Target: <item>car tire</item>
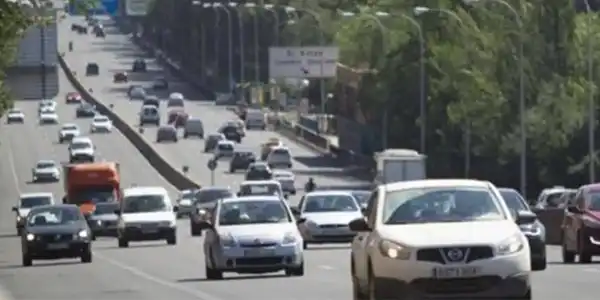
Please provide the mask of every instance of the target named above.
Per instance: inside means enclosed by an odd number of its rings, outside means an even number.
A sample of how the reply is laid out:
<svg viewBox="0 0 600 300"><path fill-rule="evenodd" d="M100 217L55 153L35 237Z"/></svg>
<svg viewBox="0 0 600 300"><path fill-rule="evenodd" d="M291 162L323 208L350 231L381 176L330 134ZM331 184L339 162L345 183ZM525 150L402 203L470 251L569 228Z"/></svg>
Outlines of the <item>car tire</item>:
<svg viewBox="0 0 600 300"><path fill-rule="evenodd" d="M178 142L178 138L174 138L173 141L175 143L177 143Z"/></svg>
<svg viewBox="0 0 600 300"><path fill-rule="evenodd" d="M119 236L118 241L118 247L121 248L128 248L129 246L129 241L123 238L120 238Z"/></svg>
<svg viewBox="0 0 600 300"><path fill-rule="evenodd" d="M168 237L167 237L166 241L168 245L176 245L177 243L177 239L176 232L174 232Z"/></svg>
<svg viewBox="0 0 600 300"><path fill-rule="evenodd" d="M563 263L574 263L575 259L576 253L568 250L564 244L562 246L562 259Z"/></svg>
<svg viewBox="0 0 600 300"><path fill-rule="evenodd" d="M93 256L90 245L88 245L86 249L83 252L80 258L82 263L91 263L93 258Z"/></svg>
<svg viewBox="0 0 600 300"><path fill-rule="evenodd" d="M223 278L223 274L221 271L214 269L211 268L207 266L205 266L205 270L206 278L210 280L222 280Z"/></svg>
<svg viewBox="0 0 600 300"><path fill-rule="evenodd" d="M185 139L189 138L188 137L188 133L186 132L184 132L183 137Z"/></svg>
<svg viewBox="0 0 600 300"><path fill-rule="evenodd" d="M303 241L303 249L307 249L308 245L308 242L307 241Z"/></svg>
<svg viewBox="0 0 600 300"><path fill-rule="evenodd" d="M156 143L160 143L162 141L160 139L156 139Z"/></svg>
<svg viewBox="0 0 600 300"><path fill-rule="evenodd" d="M229 173L235 173L236 170L233 168L229 168Z"/></svg>
<svg viewBox="0 0 600 300"><path fill-rule="evenodd" d="M285 271L286 276L292 276L297 277L304 276L304 262L302 262L300 266L297 267L287 268Z"/></svg>
<svg viewBox="0 0 600 300"><path fill-rule="evenodd" d="M532 261L531 269L534 271L542 271L546 269L547 267L547 261L545 256L544 258L538 259Z"/></svg>
<svg viewBox="0 0 600 300"><path fill-rule="evenodd" d="M195 225L194 225L192 221L190 225L190 230L191 236L202 236L202 230Z"/></svg>
<svg viewBox="0 0 600 300"><path fill-rule="evenodd" d="M265 131L266 130L266 126L262 126L261 129L261 130Z"/></svg>
<svg viewBox="0 0 600 300"><path fill-rule="evenodd" d="M23 253L22 256L22 265L25 267L32 266L33 261L30 255Z"/></svg>
<svg viewBox="0 0 600 300"><path fill-rule="evenodd" d="M578 262L584 264L591 263L592 257L592 255L588 252L590 251L586 251L586 240L583 233L580 230L578 233L578 241L577 254L579 258Z"/></svg>

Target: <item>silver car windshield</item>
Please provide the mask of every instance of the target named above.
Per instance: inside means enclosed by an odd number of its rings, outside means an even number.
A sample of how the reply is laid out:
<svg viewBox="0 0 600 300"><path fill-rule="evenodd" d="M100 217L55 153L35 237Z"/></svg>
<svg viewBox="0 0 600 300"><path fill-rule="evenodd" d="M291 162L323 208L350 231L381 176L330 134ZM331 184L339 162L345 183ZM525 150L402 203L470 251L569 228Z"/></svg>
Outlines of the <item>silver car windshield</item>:
<svg viewBox="0 0 600 300"><path fill-rule="evenodd" d="M29 226L35 227L36 226L49 226L64 225L79 222L83 220L81 213L77 209L57 207L49 207L47 208L41 208L35 209L28 214L27 222Z"/></svg>
<svg viewBox="0 0 600 300"><path fill-rule="evenodd" d="M345 212L358 211L359 209L355 199L349 195L314 195L306 197L303 212L308 213L331 212Z"/></svg>
<svg viewBox="0 0 600 300"><path fill-rule="evenodd" d="M235 201L223 203L220 208L219 213L219 225L224 226L252 224L279 223L287 223L291 222L291 217L288 212L280 201L271 201L257 200L255 201Z"/></svg>

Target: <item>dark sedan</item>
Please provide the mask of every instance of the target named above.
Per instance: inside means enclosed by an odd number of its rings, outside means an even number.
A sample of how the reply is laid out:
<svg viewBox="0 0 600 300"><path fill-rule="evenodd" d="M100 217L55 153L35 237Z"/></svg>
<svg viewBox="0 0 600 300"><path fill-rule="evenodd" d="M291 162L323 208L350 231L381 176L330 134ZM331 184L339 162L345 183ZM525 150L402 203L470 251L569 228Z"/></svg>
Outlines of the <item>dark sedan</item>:
<svg viewBox="0 0 600 300"><path fill-rule="evenodd" d="M93 234L93 238L102 236L115 237L117 236L117 229L118 217L114 212L119 209L118 203L114 202L115 203L96 203L94 212L88 217L88 223L91 229Z"/></svg>
<svg viewBox="0 0 600 300"><path fill-rule="evenodd" d="M116 83L124 83L128 82L128 76L126 72L118 72L113 75L113 82Z"/></svg>
<svg viewBox="0 0 600 300"><path fill-rule="evenodd" d="M76 205L60 204L62 205L45 205L32 208L27 217L24 228L21 232L22 256L22 262L23 266L31 266L34 260L52 260L66 258L80 258L83 263L92 263L91 238L92 234L82 213Z"/></svg>
<svg viewBox="0 0 600 300"><path fill-rule="evenodd" d="M525 235L529 242L531 254L531 266L532 270L537 271L545 270L547 266L546 249L546 231L544 226L538 219L533 223L520 226L521 230ZM531 211L530 207L518 191L508 188L500 188L499 190L506 204L510 210L514 212L527 211Z"/></svg>
<svg viewBox="0 0 600 300"><path fill-rule="evenodd" d="M94 106L86 103L82 103L76 110L76 117L78 118L89 117L93 117L96 115L96 111Z"/></svg>

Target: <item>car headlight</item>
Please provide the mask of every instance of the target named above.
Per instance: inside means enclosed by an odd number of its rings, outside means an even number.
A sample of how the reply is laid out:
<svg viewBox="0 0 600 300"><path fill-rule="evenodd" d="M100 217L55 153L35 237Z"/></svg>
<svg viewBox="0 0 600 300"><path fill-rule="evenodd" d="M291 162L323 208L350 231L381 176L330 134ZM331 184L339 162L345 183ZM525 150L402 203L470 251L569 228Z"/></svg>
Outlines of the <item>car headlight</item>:
<svg viewBox="0 0 600 300"><path fill-rule="evenodd" d="M520 233L517 233L498 244L496 248L496 251L498 255L507 255L521 251L524 247L524 242L522 238Z"/></svg>
<svg viewBox="0 0 600 300"><path fill-rule="evenodd" d="M393 259L406 260L410 258L411 253L410 249L393 242L386 240L382 240L379 244L379 248L381 253L385 256Z"/></svg>
<svg viewBox="0 0 600 300"><path fill-rule="evenodd" d="M21 222L22 221L22 217L21 216L17 216L16 218L16 222Z"/></svg>
<svg viewBox="0 0 600 300"><path fill-rule="evenodd" d="M77 237L80 238L86 238L88 237L88 233L87 230L81 230L81 231L77 233Z"/></svg>
<svg viewBox="0 0 600 300"><path fill-rule="evenodd" d="M222 247L232 247L236 246L236 242L234 238L230 235L221 235L220 238L220 243Z"/></svg>
<svg viewBox="0 0 600 300"><path fill-rule="evenodd" d="M159 226L162 227L175 227L176 225L176 221L174 220L170 220L172 221L163 221L159 223Z"/></svg>
<svg viewBox="0 0 600 300"><path fill-rule="evenodd" d="M188 199L184 199L180 201L179 200L179 204L185 206L190 206L192 204L190 200Z"/></svg>
<svg viewBox="0 0 600 300"><path fill-rule="evenodd" d="M306 223L306 227L310 230L313 230L318 229L318 224L311 220L306 220L305 225Z"/></svg>
<svg viewBox="0 0 600 300"><path fill-rule="evenodd" d="M35 239L35 235L31 233L28 233L26 236L27 241L33 241Z"/></svg>
<svg viewBox="0 0 600 300"><path fill-rule="evenodd" d="M284 235L283 239L282 244L294 244L298 241L297 236L294 232L288 232Z"/></svg>
<svg viewBox="0 0 600 300"><path fill-rule="evenodd" d="M541 225L537 223L531 223L533 224L529 224L520 226L521 231L526 235L533 236L537 236L541 235L543 230Z"/></svg>
<svg viewBox="0 0 600 300"><path fill-rule="evenodd" d="M101 220L97 220L96 223L97 226L102 226L103 222Z"/></svg>

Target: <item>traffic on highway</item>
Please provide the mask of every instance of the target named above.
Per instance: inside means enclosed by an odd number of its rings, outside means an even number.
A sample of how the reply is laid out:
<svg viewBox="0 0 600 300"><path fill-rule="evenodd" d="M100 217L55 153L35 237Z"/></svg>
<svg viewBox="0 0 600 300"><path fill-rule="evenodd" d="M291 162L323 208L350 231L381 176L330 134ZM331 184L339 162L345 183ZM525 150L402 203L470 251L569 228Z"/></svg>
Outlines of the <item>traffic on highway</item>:
<svg viewBox="0 0 600 300"><path fill-rule="evenodd" d="M62 73L60 98L17 102L0 127L4 200L0 209L0 299L80 299L83 293L90 299L113 297L156 299L164 297L213 300L285 297L289 299L380 299L481 298L524 299L558 297L594 298L593 277L600 269L590 263L594 255L600 255L596 231L597 185L571 190L559 187L541 193L539 203L552 203L566 209L563 246L546 246L546 229L519 192L495 186L490 182L466 179L426 179L421 153L392 149L380 157L383 166L374 183L365 183L344 174L344 167L260 125L254 117L251 125L224 108L198 98L198 93L163 70L128 41L127 37L102 25L102 37L69 30L71 20L81 27L84 19L66 20L61 26L62 47L75 40L74 51L64 56L72 68L84 74L90 63L98 65L99 72L80 77L83 85L130 123L170 163L181 168L202 187L178 191L159 175L132 144L113 127L112 121L77 93ZM152 74L147 84L142 78L148 72ZM129 50L128 59L119 57Z"/></svg>

